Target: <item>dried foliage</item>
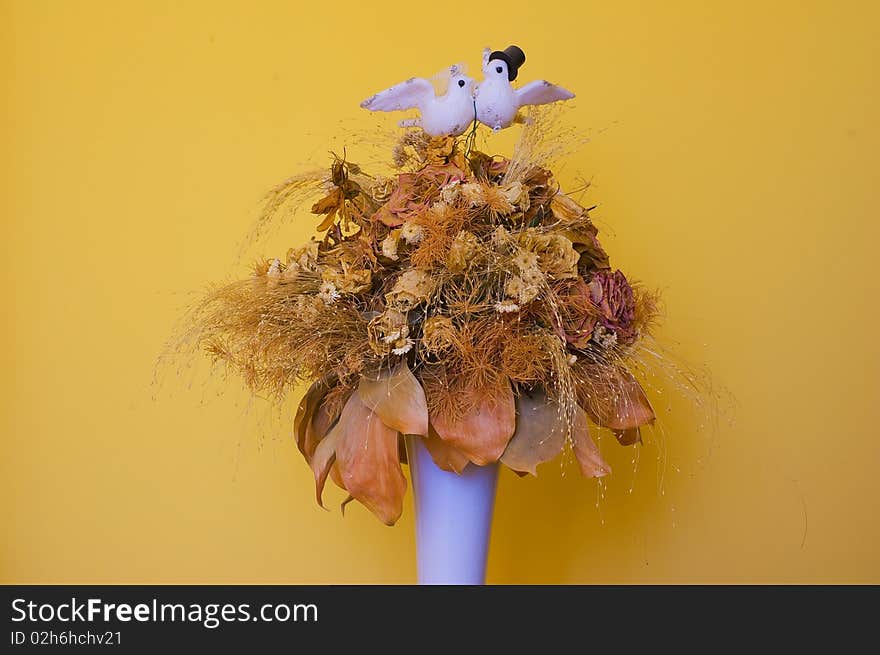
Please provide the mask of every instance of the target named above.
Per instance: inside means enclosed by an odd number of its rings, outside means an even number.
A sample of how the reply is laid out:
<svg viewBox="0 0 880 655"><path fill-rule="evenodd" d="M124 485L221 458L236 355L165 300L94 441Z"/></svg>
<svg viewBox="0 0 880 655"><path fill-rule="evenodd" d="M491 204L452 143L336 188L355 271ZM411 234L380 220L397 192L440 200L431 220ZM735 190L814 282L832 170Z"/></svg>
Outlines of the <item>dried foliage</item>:
<svg viewBox="0 0 880 655"><path fill-rule="evenodd" d="M458 471L469 461L480 465L499 460L521 472L531 472L569 443L585 474L597 477L611 472L590 438L589 423L613 430L623 444L639 440L639 428L655 420L650 402L628 366L657 317L658 295L630 284L623 273L611 268L587 209L563 193L546 164L559 141L540 120L531 119L510 160L469 150L466 140L430 138L419 130L406 132L392 153L400 172L392 177L372 176L342 157L335 157L328 175L294 177L270 191L258 227L268 225L307 191L324 193L311 205L321 237L276 259L259 262L252 278L212 290L192 315L190 338L239 373L252 389L280 397L302 380L313 382L296 419L298 444L315 472L319 493L328 476L390 524L399 516L403 491L394 444L401 430L423 435L438 465Z"/></svg>

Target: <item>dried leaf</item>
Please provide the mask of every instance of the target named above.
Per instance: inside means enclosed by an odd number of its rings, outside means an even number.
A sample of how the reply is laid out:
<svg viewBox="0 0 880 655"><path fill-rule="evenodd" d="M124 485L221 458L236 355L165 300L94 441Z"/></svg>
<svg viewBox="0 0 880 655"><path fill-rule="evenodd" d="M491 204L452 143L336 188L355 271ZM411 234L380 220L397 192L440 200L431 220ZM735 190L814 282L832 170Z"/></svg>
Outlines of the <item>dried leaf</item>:
<svg viewBox="0 0 880 655"><path fill-rule="evenodd" d="M334 483L342 490L347 490L345 486L338 466L338 462L334 461L333 465L331 467L329 476Z"/></svg>
<svg viewBox="0 0 880 655"><path fill-rule="evenodd" d="M325 377L313 383L303 396L294 419L294 430L298 448L308 462L310 462L319 441L326 433L330 426L326 424L326 419L322 418L316 430L312 425L316 413L326 395L330 389L329 379Z"/></svg>
<svg viewBox="0 0 880 655"><path fill-rule="evenodd" d="M624 446L636 444L641 442L641 432L639 427L623 430L615 430L613 431L619 443Z"/></svg>
<svg viewBox="0 0 880 655"><path fill-rule="evenodd" d="M493 397L485 393L475 392L480 397L472 397L469 406L474 407L460 418L439 412L431 417L431 422L439 437L459 450L477 465L486 465L498 461L504 451L514 432L516 420L515 401L509 383L505 383Z"/></svg>
<svg viewBox="0 0 880 655"><path fill-rule="evenodd" d="M404 440L400 439L398 446L398 459L401 464L408 464L408 456L406 450L406 446Z"/></svg>
<svg viewBox="0 0 880 655"><path fill-rule="evenodd" d="M334 429L318 444L310 463L314 474L316 485L316 499L320 507L327 509L323 504L322 495L323 491L328 475L333 467L336 460L336 449L342 433L338 430Z"/></svg>
<svg viewBox="0 0 880 655"><path fill-rule="evenodd" d="M591 418L597 425L615 430L628 430L654 422L655 414L641 385L629 371L618 366L611 374L604 370L592 382L590 393L584 400L585 407Z"/></svg>
<svg viewBox="0 0 880 655"><path fill-rule="evenodd" d="M522 392L516 400L517 416L515 432L501 458L502 462L515 471L527 472L537 476L537 465L550 460L557 456L563 448L567 430L566 421L560 406L548 399L543 389L538 388L530 393Z"/></svg>
<svg viewBox="0 0 880 655"><path fill-rule="evenodd" d="M327 403L323 399L315 411L312 417L310 424L306 426L307 442L318 443L323 439L336 422L338 420L342 406L340 403Z"/></svg>
<svg viewBox="0 0 880 655"><path fill-rule="evenodd" d="M350 397L342 411L339 421L324 441L339 434L336 450L337 462L345 487L351 495L362 503L387 525L393 525L402 513L406 481L400 466L398 448L398 432L386 426L375 413L360 400L360 395L356 393Z"/></svg>
<svg viewBox="0 0 880 655"><path fill-rule="evenodd" d="M313 204L311 210L312 214L327 215L316 230L320 231L324 231L330 228L334 223L336 214L344 209L345 193L341 187L334 187L325 197Z"/></svg>
<svg viewBox="0 0 880 655"><path fill-rule="evenodd" d="M314 203L311 209L311 213L320 215L338 211L344 199L344 193L342 188L334 186L327 196Z"/></svg>
<svg viewBox="0 0 880 655"><path fill-rule="evenodd" d="M611 468L603 459L598 448L590 436L587 417L584 411L578 408L575 420L572 426L572 444L575 456L579 464L582 474L587 477L602 477L611 473Z"/></svg>
<svg viewBox="0 0 880 655"><path fill-rule="evenodd" d="M365 375L361 377L358 392L363 403L378 415L385 425L403 434L428 435L428 411L424 390L405 362L401 362L393 371L383 370L377 376Z"/></svg>
<svg viewBox="0 0 880 655"><path fill-rule="evenodd" d="M423 441L434 462L440 469L461 474L470 461L466 455L451 445L442 440L437 434L433 427L429 425L429 435Z"/></svg>
<svg viewBox="0 0 880 655"><path fill-rule="evenodd" d="M318 225L316 229L320 232L325 231L331 228L334 224L337 210L335 209L328 213L322 222Z"/></svg>

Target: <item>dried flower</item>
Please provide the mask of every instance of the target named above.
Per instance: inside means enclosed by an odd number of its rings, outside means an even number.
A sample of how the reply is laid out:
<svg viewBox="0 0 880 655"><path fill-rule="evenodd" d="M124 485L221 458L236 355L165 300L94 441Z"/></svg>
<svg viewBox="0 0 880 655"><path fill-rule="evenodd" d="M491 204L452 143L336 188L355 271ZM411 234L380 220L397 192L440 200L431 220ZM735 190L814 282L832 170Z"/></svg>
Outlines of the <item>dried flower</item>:
<svg viewBox="0 0 880 655"><path fill-rule="evenodd" d="M414 245L420 242L423 238L425 234L425 228L421 225L411 220L404 223L399 232L401 237L410 245Z"/></svg>
<svg viewBox="0 0 880 655"><path fill-rule="evenodd" d="M469 207L480 207L486 205L486 200L484 191L485 187L479 183L467 183L462 185L461 186L461 196L465 202Z"/></svg>
<svg viewBox="0 0 880 655"><path fill-rule="evenodd" d="M520 182L516 182L503 186L497 186L489 185L483 188L483 196L484 202L491 214L498 216L505 216L513 213L517 208L526 209L529 205L529 201L528 194Z"/></svg>
<svg viewBox="0 0 880 655"><path fill-rule="evenodd" d="M577 267L580 256L574 248L571 240L564 236L554 233L546 234L537 232L534 228L529 228L520 235L520 243L524 249L533 253L537 256L540 269L552 278L557 280L578 277Z"/></svg>
<svg viewBox="0 0 880 655"><path fill-rule="evenodd" d="M616 333L616 341L622 345L627 345L633 342L637 335L634 328L635 302L633 291L622 271L597 271L590 281L589 285L592 301L599 311L599 318L603 326Z"/></svg>
<svg viewBox="0 0 880 655"><path fill-rule="evenodd" d="M404 272L397 280L391 291L385 296L388 304L404 311L408 310L429 298L436 286L436 281L427 271L416 269L411 269Z"/></svg>
<svg viewBox="0 0 880 655"><path fill-rule="evenodd" d="M593 305L590 288L582 278L575 278L557 282L553 286L553 292L556 298L557 310L553 317L553 322L557 332L566 342L577 348L586 348L589 342L598 317L598 309Z"/></svg>
<svg viewBox="0 0 880 655"><path fill-rule="evenodd" d="M318 297L326 304L332 304L341 296L334 284L328 281L323 281L319 288Z"/></svg>
<svg viewBox="0 0 880 655"><path fill-rule="evenodd" d="M407 317L405 313L390 308L370 321L367 330L370 347L378 355L388 355L395 348L404 347L409 337L409 327L407 323Z"/></svg>
<svg viewBox="0 0 880 655"><path fill-rule="evenodd" d="M504 248L510 245L512 241L512 237L510 231L503 226L499 226L492 232L491 239L492 246L496 248Z"/></svg>
<svg viewBox="0 0 880 655"><path fill-rule="evenodd" d="M456 332L452 320L448 317L440 315L436 315L428 318L423 325L422 347L426 352L436 354L441 353L451 348L454 342Z"/></svg>
<svg viewBox="0 0 880 655"><path fill-rule="evenodd" d="M383 176L377 176L369 187L368 192L372 199L379 203L384 203L388 201L392 194L395 188L395 181L391 178Z"/></svg>
<svg viewBox="0 0 880 655"><path fill-rule="evenodd" d="M398 185L387 201L374 216L374 220L378 220L391 227L397 227L410 218L415 216L424 211L440 196L440 189L452 182L465 179L465 173L453 164L427 166L416 173L405 173L398 175Z"/></svg>
<svg viewBox="0 0 880 655"><path fill-rule="evenodd" d="M381 251L384 256L393 261L397 261L399 258L397 253L399 240L401 236L401 229L397 229L391 231L387 237L381 242Z"/></svg>
<svg viewBox="0 0 880 655"><path fill-rule="evenodd" d="M468 269L479 248L479 241L473 233L466 231L460 231L453 240L453 241L447 254L446 263L448 269L454 273L461 273Z"/></svg>
<svg viewBox="0 0 880 655"><path fill-rule="evenodd" d="M412 339L408 337L404 338L395 342L395 346L391 352L395 355L404 355L412 349L414 343Z"/></svg>
<svg viewBox="0 0 880 655"><path fill-rule="evenodd" d="M442 200L437 200L439 201L434 202L429 209L429 217L437 219L442 220L450 209L450 205L446 202Z"/></svg>
<svg viewBox="0 0 880 655"><path fill-rule="evenodd" d="M459 196L461 191L461 180L455 179L448 184L442 187L440 191L440 197L444 203L451 205L455 203Z"/></svg>
<svg viewBox="0 0 880 655"><path fill-rule="evenodd" d="M395 167L399 169L404 167L407 163L409 159L409 153L407 152L405 144L401 143L396 143L392 150L392 161Z"/></svg>
<svg viewBox="0 0 880 655"><path fill-rule="evenodd" d="M494 308L496 312L503 313L511 313L516 312L520 310L520 306L514 302L506 301L499 301L494 304Z"/></svg>
<svg viewBox="0 0 880 655"><path fill-rule="evenodd" d="M342 293L347 293L352 294L361 292L370 288L372 279L372 274L369 269L359 268L352 266L345 266L344 263L342 271L336 268L327 267L322 270L322 279L326 282L332 283L335 289Z"/></svg>
<svg viewBox="0 0 880 655"><path fill-rule="evenodd" d="M290 248L286 255L287 264L282 275L286 279L296 279L301 272L308 272L313 273L318 271L318 256L320 243L311 239L305 246L298 248Z"/></svg>
<svg viewBox="0 0 880 655"><path fill-rule="evenodd" d="M538 285L533 282L526 282L521 276L513 276L505 283L505 293L508 297L517 299L518 303L522 305L528 304L538 296L540 289Z"/></svg>
<svg viewBox="0 0 880 655"><path fill-rule="evenodd" d="M593 341L603 348L611 348L617 344L617 333L613 330L606 328L603 324L599 323L595 325L592 336L592 341Z"/></svg>
<svg viewBox="0 0 880 655"><path fill-rule="evenodd" d="M538 257L535 253L519 248L513 258L513 263L519 271L522 279L529 285L538 286L543 282L544 276L539 267Z"/></svg>
<svg viewBox="0 0 880 655"><path fill-rule="evenodd" d="M580 218L586 214L586 210L576 202L560 191L552 198L550 205L554 216L560 220L573 221Z"/></svg>

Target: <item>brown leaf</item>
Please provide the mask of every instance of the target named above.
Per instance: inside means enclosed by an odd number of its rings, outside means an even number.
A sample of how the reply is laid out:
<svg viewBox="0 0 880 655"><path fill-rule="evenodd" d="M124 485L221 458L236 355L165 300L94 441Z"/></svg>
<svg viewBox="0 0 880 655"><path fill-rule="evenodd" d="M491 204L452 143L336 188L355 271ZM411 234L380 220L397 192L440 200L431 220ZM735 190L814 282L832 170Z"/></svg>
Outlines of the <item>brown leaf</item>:
<svg viewBox="0 0 880 655"><path fill-rule="evenodd" d="M332 469L336 460L336 449L342 433L334 429L318 444L310 463L314 474L316 485L316 499L320 507L327 509L323 504L322 495L326 480Z"/></svg>
<svg viewBox="0 0 880 655"><path fill-rule="evenodd" d="M316 443L323 439L338 419L342 406L340 403L328 403L324 398L313 415L310 424L306 427L307 440Z"/></svg>
<svg viewBox="0 0 880 655"><path fill-rule="evenodd" d="M560 453L563 447L567 431L566 420L559 405L548 399L543 389L537 388L532 392L520 394L516 401L517 415L515 432L501 458L501 462L516 471L537 475L537 465L550 460Z"/></svg>
<svg viewBox="0 0 880 655"><path fill-rule="evenodd" d="M343 160L334 155L335 158L331 166L331 182L338 187L341 187L345 182L347 178L344 158Z"/></svg>
<svg viewBox="0 0 880 655"><path fill-rule="evenodd" d="M334 462L330 470L329 476L334 483L342 490L347 490L345 486L338 466L338 462L334 461Z"/></svg>
<svg viewBox="0 0 880 655"><path fill-rule="evenodd" d="M604 368L592 381L590 392L582 397L584 407L592 419L597 425L615 430L628 430L654 422L655 414L641 385L627 369L617 366L610 373Z"/></svg>
<svg viewBox="0 0 880 655"><path fill-rule="evenodd" d="M326 420L322 419L317 430L312 427L314 417L324 398L330 389L328 378L322 378L311 385L304 395L300 403L294 419L294 430L298 448L308 462L310 462L319 441L326 433L330 426L324 427Z"/></svg>
<svg viewBox="0 0 880 655"><path fill-rule="evenodd" d="M324 231L329 229L334 223L336 214L344 209L345 195L344 190L339 187L334 187L325 197L313 204L311 212L319 215L324 214L326 216L317 229L319 231Z"/></svg>
<svg viewBox="0 0 880 655"><path fill-rule="evenodd" d="M584 411L578 408L575 420L572 426L572 446L582 474L587 477L602 477L611 473L611 468L603 459L598 448L590 437L588 421Z"/></svg>
<svg viewBox="0 0 880 655"><path fill-rule="evenodd" d="M362 402L369 408L376 413L385 425L403 434L428 435L428 411L424 390L405 362L401 362L393 371L385 369L376 375L362 375L359 386L358 393Z"/></svg>
<svg viewBox="0 0 880 655"><path fill-rule="evenodd" d="M332 212L338 211L344 199L344 191L339 187L334 187L325 197L314 203L311 209L311 213L316 214L328 214Z"/></svg>
<svg viewBox="0 0 880 655"><path fill-rule="evenodd" d="M360 400L360 395L356 393L351 395L342 411L339 421L324 441L339 434L336 448L337 464L345 487L351 495L362 503L388 525L393 525L402 513L406 481L403 475L398 458L398 432L386 426L375 413Z"/></svg>
<svg viewBox="0 0 880 655"><path fill-rule="evenodd" d="M429 426L429 435L423 441L434 462L440 469L461 474L470 461L466 455L441 439L434 430L433 426Z"/></svg>
<svg viewBox="0 0 880 655"><path fill-rule="evenodd" d="M514 432L516 420L515 401L509 383L505 381L504 385L497 391L494 398L487 394L479 392L479 397L472 397L469 405L474 408L459 418L439 412L431 417L431 422L439 437L459 450L477 465L486 465L498 461L504 451Z"/></svg>
<svg viewBox="0 0 880 655"><path fill-rule="evenodd" d="M622 445L631 445L641 442L641 438L640 427L623 430L615 430L613 431L618 441Z"/></svg>
<svg viewBox="0 0 880 655"><path fill-rule="evenodd" d="M316 227L317 231L322 232L327 230L331 228L334 224L337 211L338 210L334 210L327 214L327 215L321 223Z"/></svg>

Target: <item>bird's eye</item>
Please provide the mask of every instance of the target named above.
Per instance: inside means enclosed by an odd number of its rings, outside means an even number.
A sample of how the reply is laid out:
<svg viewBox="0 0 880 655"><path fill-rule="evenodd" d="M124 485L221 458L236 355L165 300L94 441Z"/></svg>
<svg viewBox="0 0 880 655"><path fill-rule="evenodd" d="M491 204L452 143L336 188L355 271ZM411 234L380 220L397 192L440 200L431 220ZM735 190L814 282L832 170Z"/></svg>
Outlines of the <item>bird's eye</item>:
<svg viewBox="0 0 880 655"><path fill-rule="evenodd" d="M460 87L464 87L466 83L465 82L464 80L459 80L458 82L458 86Z"/></svg>
<svg viewBox="0 0 880 655"><path fill-rule="evenodd" d="M503 68L499 66L495 68L496 72L496 73L500 74L503 72Z"/></svg>

